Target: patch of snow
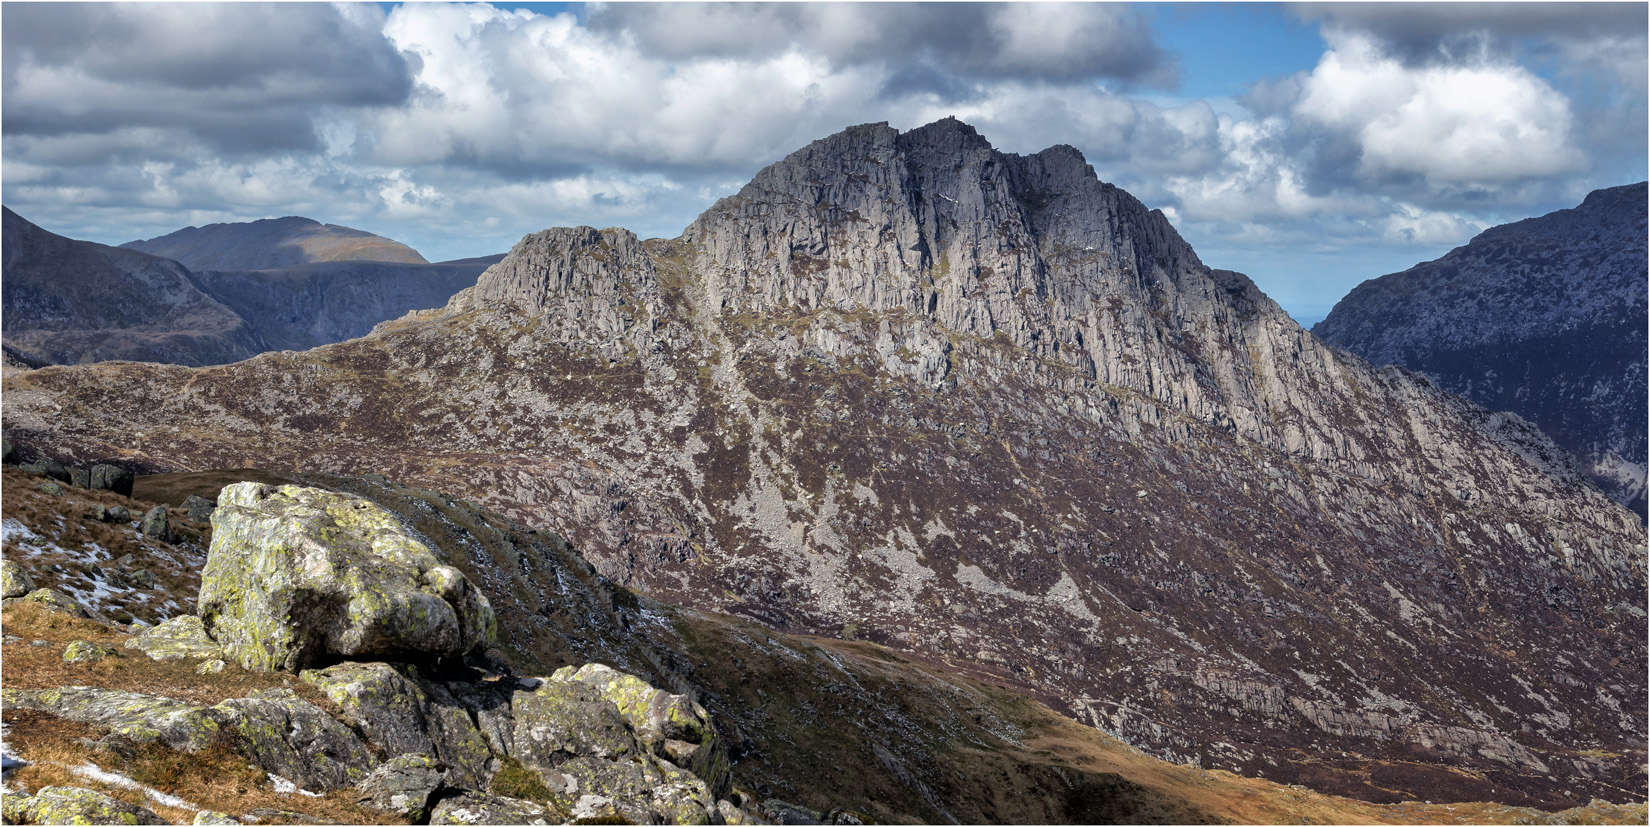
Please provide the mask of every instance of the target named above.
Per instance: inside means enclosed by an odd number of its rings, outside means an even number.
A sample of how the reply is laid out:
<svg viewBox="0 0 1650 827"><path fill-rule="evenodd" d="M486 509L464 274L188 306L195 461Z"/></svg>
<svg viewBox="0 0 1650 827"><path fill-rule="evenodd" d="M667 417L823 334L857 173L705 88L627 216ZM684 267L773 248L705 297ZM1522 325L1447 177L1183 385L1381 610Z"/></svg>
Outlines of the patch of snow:
<svg viewBox="0 0 1650 827"><path fill-rule="evenodd" d="M272 773L268 773L268 777L273 784L275 792L285 794L298 794L311 797L321 797L320 793L313 792L300 788L295 782Z"/></svg>
<svg viewBox="0 0 1650 827"><path fill-rule="evenodd" d="M94 764L88 763L68 768L72 774L82 777L124 788L142 791L150 799L164 806L199 811L201 808L175 796L154 789L123 775L103 770Z"/></svg>
<svg viewBox="0 0 1650 827"><path fill-rule="evenodd" d="M7 518L0 522L0 542L12 542L16 540L38 538L39 536L18 520L11 518Z"/></svg>

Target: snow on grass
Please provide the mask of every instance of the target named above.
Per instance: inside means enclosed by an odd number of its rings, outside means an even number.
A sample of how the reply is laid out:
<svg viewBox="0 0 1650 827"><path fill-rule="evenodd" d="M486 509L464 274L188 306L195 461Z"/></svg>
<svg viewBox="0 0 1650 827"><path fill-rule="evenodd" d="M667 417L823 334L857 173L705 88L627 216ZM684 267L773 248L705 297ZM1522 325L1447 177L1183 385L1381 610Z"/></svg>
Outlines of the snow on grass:
<svg viewBox="0 0 1650 827"><path fill-rule="evenodd" d="M199 811L201 808L175 796L170 795L142 784L124 775L103 770L94 764L87 763L72 767L68 770L75 775L119 787L141 791L150 799L164 806Z"/></svg>
<svg viewBox="0 0 1650 827"><path fill-rule="evenodd" d="M312 792L298 787L296 783L273 773L268 773L268 777L273 784L275 792L285 794L298 794L311 797L321 797L320 793Z"/></svg>
<svg viewBox="0 0 1650 827"><path fill-rule="evenodd" d="M7 518L0 522L0 542L11 542L41 537L15 518Z"/></svg>

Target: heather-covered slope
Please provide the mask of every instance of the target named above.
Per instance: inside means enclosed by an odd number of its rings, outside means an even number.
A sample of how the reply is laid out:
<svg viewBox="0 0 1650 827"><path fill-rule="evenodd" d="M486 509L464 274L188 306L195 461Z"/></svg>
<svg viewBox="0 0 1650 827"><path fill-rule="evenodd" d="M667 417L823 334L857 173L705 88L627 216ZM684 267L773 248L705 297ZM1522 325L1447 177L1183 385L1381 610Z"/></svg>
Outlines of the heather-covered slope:
<svg viewBox="0 0 1650 827"><path fill-rule="evenodd" d="M289 216L283 218L185 228L157 238L129 242L120 246L176 260L195 270L256 270L291 267L317 262L362 260L422 264L427 262L419 253L399 242L352 228L320 223L308 218Z"/></svg>
<svg viewBox="0 0 1650 827"><path fill-rule="evenodd" d="M123 359L197 365L236 361L270 348L240 316L206 293L188 270L173 261L134 251L66 238L44 231L5 207L3 307L4 342L25 358L51 363Z"/></svg>
<svg viewBox="0 0 1650 827"><path fill-rule="evenodd" d="M752 618L782 629L861 638L1015 679L1079 719L1163 756L1385 801L1413 798L1559 804L1642 799L1645 733L1644 532L1638 520L1580 477L1564 452L1526 422L1474 406L1401 369L1378 370L1307 335L1242 275L1205 267L1164 218L1097 178L1073 149L1005 156L963 123L944 121L902 134L881 124L854 128L793 153L708 211L677 240L640 240L623 230L555 229L530 236L446 308L385 324L361 340L198 371L149 364L38 369L6 379L5 416L12 437L56 452L178 470L245 465L384 474L463 493L520 520L561 529L609 576L661 599Z"/></svg>
<svg viewBox="0 0 1650 827"><path fill-rule="evenodd" d="M1582 460L1584 470L1617 500L1644 514L1647 458L1647 291L1647 187L1642 183L1596 191L1575 208L1492 228L1438 260L1364 282L1348 294L1312 331L1325 341L1363 356L1375 365L1396 364L1430 375L1444 388L1495 410L1513 411L1536 424Z"/></svg>

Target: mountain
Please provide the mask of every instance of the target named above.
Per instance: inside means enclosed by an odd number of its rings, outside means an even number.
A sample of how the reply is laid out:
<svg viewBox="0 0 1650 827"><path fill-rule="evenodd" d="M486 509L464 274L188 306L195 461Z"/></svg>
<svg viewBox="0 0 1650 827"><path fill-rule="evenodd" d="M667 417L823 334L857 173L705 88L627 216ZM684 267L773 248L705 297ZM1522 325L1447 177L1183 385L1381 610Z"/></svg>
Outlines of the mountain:
<svg viewBox="0 0 1650 827"><path fill-rule="evenodd" d="M1511 411L1531 421L1580 458L1584 471L1616 499L1645 516L1647 452L1647 312L1647 184L1639 184L1594 191L1578 207L1492 228L1439 259L1361 283L1312 331L1325 341L1363 356L1374 364L1396 364L1427 374L1444 388L1492 409Z"/></svg>
<svg viewBox="0 0 1650 827"><path fill-rule="evenodd" d="M4 414L10 440L64 460L112 459L156 472L238 467L386 476L464 496L520 522L561 532L608 578L659 600L758 621L781 631L871 641L935 663L1020 684L1055 708L1160 757L1375 800L1489 801L1547 806L1642 799L1646 735L1645 532L1640 521L1579 475L1569 455L1521 417L1489 412L1402 368L1379 369L1306 333L1243 275L1206 267L1161 214L1098 178L1076 150L1061 145L1027 157L998 152L971 127L950 119L902 133L882 123L850 128L773 164L670 241L580 226L533 233L442 310L410 314L355 340L205 369L132 364L50 367L5 377Z"/></svg>
<svg viewBox="0 0 1650 827"><path fill-rule="evenodd" d="M182 238L188 243L155 244L155 249L175 250L193 243L196 260L278 261L298 254L401 256L391 247L406 251L416 262L389 260L318 261L259 270L196 270L128 247L116 248L63 238L44 231L6 209L5 340L13 358L44 363L73 363L119 359L201 365L234 362L268 350L310 348L367 334L376 325L415 310L439 307L504 256L488 256L431 264L397 242L300 218L184 230L155 241ZM260 225L320 228L310 236L250 227ZM234 251L204 249L206 242L232 243ZM303 248L289 245L297 237Z"/></svg>
<svg viewBox="0 0 1650 827"><path fill-rule="evenodd" d="M187 269L173 261L140 252L65 238L41 229L5 207L3 211L4 289L0 296L8 355L25 361L68 363L122 359L196 365L237 361L271 348L245 320L208 293Z"/></svg>
<svg viewBox="0 0 1650 827"><path fill-rule="evenodd" d="M324 261L378 261L418 264L428 263L419 253L404 244L363 231L295 216L281 218L190 227L156 238L129 242L120 246L176 260L195 270L257 270L290 267Z"/></svg>
<svg viewBox="0 0 1650 827"><path fill-rule="evenodd" d="M365 335L376 325L411 311L443 306L457 292L474 284L481 272L504 257L500 255L432 264L411 264L376 261L329 261L274 269L243 271L200 271L195 276L206 291L247 321L275 349L301 350Z"/></svg>

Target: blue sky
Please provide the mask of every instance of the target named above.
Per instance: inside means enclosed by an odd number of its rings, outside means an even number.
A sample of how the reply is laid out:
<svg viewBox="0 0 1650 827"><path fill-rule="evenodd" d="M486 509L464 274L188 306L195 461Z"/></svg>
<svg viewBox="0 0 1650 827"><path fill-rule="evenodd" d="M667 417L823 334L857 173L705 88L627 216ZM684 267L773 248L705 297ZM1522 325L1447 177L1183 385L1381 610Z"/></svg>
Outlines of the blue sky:
<svg viewBox="0 0 1650 827"><path fill-rule="evenodd" d="M1577 204L1591 190L1646 178L1646 6L1642 4L739 4L4 4L0 185L6 205L53 232L113 244L186 226L298 214L407 241L433 260L501 252L526 233L557 225L625 226L647 236L674 236L701 211L786 153L852 124L885 121L903 130L952 114L972 124L1000 150L1027 153L1061 142L1081 149L1100 176L1166 212L1208 265L1245 271L1297 317L1309 322L1359 281L1437 257L1488 226Z"/></svg>

